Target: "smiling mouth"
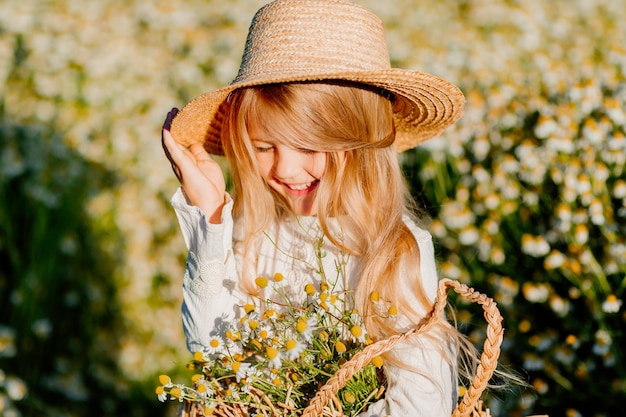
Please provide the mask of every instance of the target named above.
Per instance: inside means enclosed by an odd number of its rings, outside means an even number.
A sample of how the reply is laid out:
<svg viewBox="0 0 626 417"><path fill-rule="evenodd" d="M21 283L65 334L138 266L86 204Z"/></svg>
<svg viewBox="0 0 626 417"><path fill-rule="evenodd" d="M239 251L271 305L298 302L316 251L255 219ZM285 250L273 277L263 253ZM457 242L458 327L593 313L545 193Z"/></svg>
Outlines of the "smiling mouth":
<svg viewBox="0 0 626 417"><path fill-rule="evenodd" d="M311 192L316 188L320 181L318 180L312 182L303 184L290 184L282 183L289 193L295 196L302 196L306 195Z"/></svg>
<svg viewBox="0 0 626 417"><path fill-rule="evenodd" d="M299 191L308 189L313 183L312 181L311 183L294 185L289 185L285 184L287 187L293 190Z"/></svg>

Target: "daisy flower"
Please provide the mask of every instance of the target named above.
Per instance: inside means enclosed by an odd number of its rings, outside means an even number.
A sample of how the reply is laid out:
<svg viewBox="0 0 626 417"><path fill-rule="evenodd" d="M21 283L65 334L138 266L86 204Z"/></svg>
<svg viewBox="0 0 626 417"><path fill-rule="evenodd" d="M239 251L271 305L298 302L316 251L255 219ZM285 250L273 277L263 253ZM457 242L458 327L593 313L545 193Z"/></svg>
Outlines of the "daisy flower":
<svg viewBox="0 0 626 417"><path fill-rule="evenodd" d="M288 360L294 360L298 358L305 349L305 345L298 341L293 339L289 339L285 344L285 353Z"/></svg>
<svg viewBox="0 0 626 417"><path fill-rule="evenodd" d="M215 336L211 336L204 350L206 354L211 354L222 353L223 351L224 345L224 341L221 337Z"/></svg>
<svg viewBox="0 0 626 417"><path fill-rule="evenodd" d="M272 328L268 325L267 324L263 324L258 328L257 335L258 339L261 340L269 339L273 337L274 336L274 332Z"/></svg>
<svg viewBox="0 0 626 417"><path fill-rule="evenodd" d="M269 360L268 366L274 369L278 369L282 366L281 355L280 351L277 349L273 347L267 347L266 352L267 356Z"/></svg>
<svg viewBox="0 0 626 417"><path fill-rule="evenodd" d="M296 324L296 329L302 338L307 342L311 340L312 336L317 324L317 320L313 317L305 318L307 317L300 317Z"/></svg>
<svg viewBox="0 0 626 417"><path fill-rule="evenodd" d="M250 375L250 370L251 364L247 362L234 362L232 366L233 372L234 370L236 374L236 378L237 382L238 382Z"/></svg>
<svg viewBox="0 0 626 417"><path fill-rule="evenodd" d="M617 298L617 296L613 294L612 294L608 296L607 296L606 300L602 303L602 310L606 313L617 313L620 309L622 305L623 301Z"/></svg>

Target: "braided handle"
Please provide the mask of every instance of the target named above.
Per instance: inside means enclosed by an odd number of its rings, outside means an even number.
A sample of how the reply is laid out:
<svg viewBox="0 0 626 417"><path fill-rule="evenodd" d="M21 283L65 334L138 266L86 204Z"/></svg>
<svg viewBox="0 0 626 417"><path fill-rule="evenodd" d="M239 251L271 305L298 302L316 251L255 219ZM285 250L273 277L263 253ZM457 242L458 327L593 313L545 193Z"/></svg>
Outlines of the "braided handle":
<svg viewBox="0 0 626 417"><path fill-rule="evenodd" d="M447 294L449 289L453 289L458 294L472 302L482 305L487 323L487 335L476 374L470 386L460 402L452 413L452 417L469 417L474 410L479 409L478 400L486 387L497 366L504 331L501 324L502 318L494 300L459 282L448 279L442 279L439 283L436 300L430 313L426 316L412 329L404 333L377 342L366 347L347 362L337 371L317 393L303 412L302 417L316 417L321 415L323 410L334 394L345 385L351 376L370 362L372 358L390 350L395 344L405 340L412 336L426 332L442 317L447 301Z"/></svg>

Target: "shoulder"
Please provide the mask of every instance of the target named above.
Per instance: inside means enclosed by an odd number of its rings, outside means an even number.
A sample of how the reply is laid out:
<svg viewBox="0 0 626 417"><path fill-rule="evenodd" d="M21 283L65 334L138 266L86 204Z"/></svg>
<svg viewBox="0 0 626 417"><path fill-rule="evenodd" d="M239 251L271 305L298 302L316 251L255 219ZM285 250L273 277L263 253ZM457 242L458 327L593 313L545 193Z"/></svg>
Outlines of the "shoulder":
<svg viewBox="0 0 626 417"><path fill-rule="evenodd" d="M428 243L432 244L432 235L428 231L421 227L417 225L417 223L407 214L403 215L403 220L416 239L417 243L421 246L421 244L428 244Z"/></svg>
<svg viewBox="0 0 626 417"><path fill-rule="evenodd" d="M420 271L422 283L425 292L429 299L434 300L436 295L438 280L438 271L432 235L426 230L415 223L415 221L408 216L404 216L403 219L405 223L415 237L419 249L420 263Z"/></svg>

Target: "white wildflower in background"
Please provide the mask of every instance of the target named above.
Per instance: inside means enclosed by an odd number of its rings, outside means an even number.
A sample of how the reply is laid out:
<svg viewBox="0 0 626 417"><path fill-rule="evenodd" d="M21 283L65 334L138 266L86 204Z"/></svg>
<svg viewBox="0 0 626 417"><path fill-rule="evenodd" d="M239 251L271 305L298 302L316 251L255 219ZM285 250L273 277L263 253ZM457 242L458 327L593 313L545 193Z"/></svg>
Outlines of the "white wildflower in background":
<svg viewBox="0 0 626 417"><path fill-rule="evenodd" d="M611 347L612 341L612 337L608 330L600 329L595 334L595 342L592 348L593 353L600 356L606 355L609 351Z"/></svg>
<svg viewBox="0 0 626 417"><path fill-rule="evenodd" d="M467 246L475 244L479 240L480 236L479 230L475 226L471 225L467 225L460 231L458 236L459 242L463 245L467 245Z"/></svg>
<svg viewBox="0 0 626 417"><path fill-rule="evenodd" d="M616 313L620 310L623 303L623 302L620 298L619 300L615 294L611 294L603 301L602 306L602 308L603 312L608 313Z"/></svg>
<svg viewBox="0 0 626 417"><path fill-rule="evenodd" d="M522 292L524 296L529 302L534 303L543 303L547 301L549 297L551 287L547 284L543 283L539 283L525 282L522 286Z"/></svg>
<svg viewBox="0 0 626 417"><path fill-rule="evenodd" d="M23 400L26 396L28 392L27 387L23 380L14 376L9 375L5 377L4 384L4 388L9 398L13 401L19 401Z"/></svg>
<svg viewBox="0 0 626 417"><path fill-rule="evenodd" d="M540 236L534 236L530 234L526 233L522 235L521 246L522 252L534 257L540 257L544 256L549 253L551 248L549 244L544 237Z"/></svg>
<svg viewBox="0 0 626 417"><path fill-rule="evenodd" d="M15 343L16 331L10 327L2 325L0 325L0 357L6 357L6 358L15 356L17 351Z"/></svg>
<svg viewBox="0 0 626 417"><path fill-rule="evenodd" d="M548 270L552 270L558 268L562 266L566 260L565 255L556 249L551 251L544 261L544 267Z"/></svg>
<svg viewBox="0 0 626 417"><path fill-rule="evenodd" d="M617 179L619 180L616 180L612 191L613 197L617 199L621 199L626 198L626 180L622 179Z"/></svg>
<svg viewBox="0 0 626 417"><path fill-rule="evenodd" d="M574 234L574 238L575 242L581 245L587 243L589 236L589 231L588 227L584 224L577 224L575 227Z"/></svg>
<svg viewBox="0 0 626 417"><path fill-rule="evenodd" d="M570 302L566 299L559 296L555 294L552 294L549 299L549 304L551 308L557 316L561 317L565 317L570 311Z"/></svg>
<svg viewBox="0 0 626 417"><path fill-rule="evenodd" d="M558 128L558 123L552 117L544 116L540 116L536 126L535 125L534 131L535 135L539 138L545 139L556 132Z"/></svg>

